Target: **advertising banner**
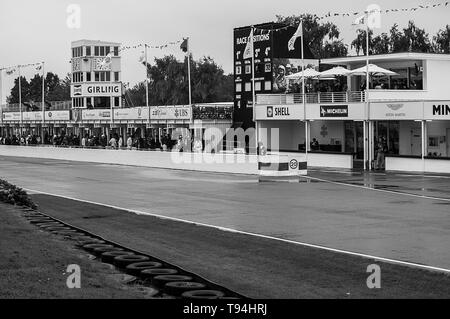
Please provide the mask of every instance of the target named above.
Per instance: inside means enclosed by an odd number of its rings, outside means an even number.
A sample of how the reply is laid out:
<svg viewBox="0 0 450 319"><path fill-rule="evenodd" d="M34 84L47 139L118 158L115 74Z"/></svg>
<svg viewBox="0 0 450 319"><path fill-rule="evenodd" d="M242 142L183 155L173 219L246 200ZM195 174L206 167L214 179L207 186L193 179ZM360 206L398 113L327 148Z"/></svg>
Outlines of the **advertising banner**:
<svg viewBox="0 0 450 319"><path fill-rule="evenodd" d="M57 111L46 111L45 114L45 121L69 121L70 119L70 110L59 110Z"/></svg>
<svg viewBox="0 0 450 319"><path fill-rule="evenodd" d="M7 122L8 121L20 121L20 112L3 112L3 121Z"/></svg>
<svg viewBox="0 0 450 319"><path fill-rule="evenodd" d="M100 83L78 84L71 84L71 97L90 97L107 96L111 96L120 97L122 94L122 82L109 82L107 83Z"/></svg>
<svg viewBox="0 0 450 319"><path fill-rule="evenodd" d="M383 120L387 119L396 120L419 120L423 118L423 102L370 102L370 119L377 120Z"/></svg>
<svg viewBox="0 0 450 319"><path fill-rule="evenodd" d="M40 111L38 112L23 112L22 115L22 120L25 121L42 121L42 112Z"/></svg>
<svg viewBox="0 0 450 319"><path fill-rule="evenodd" d="M424 119L427 120L450 120L450 101L432 101L428 102L424 102Z"/></svg>
<svg viewBox="0 0 450 319"><path fill-rule="evenodd" d="M114 112L114 120L147 120L149 116L149 108L145 107L136 107L134 108L129 108L115 109Z"/></svg>
<svg viewBox="0 0 450 319"><path fill-rule="evenodd" d="M111 118L111 110L107 109L94 109L92 110L82 110L82 119L83 121L96 120L110 120Z"/></svg>
<svg viewBox="0 0 450 319"><path fill-rule="evenodd" d="M190 121L192 118L192 109L190 106L182 107L176 107L169 106L165 107L150 107L150 120L186 120Z"/></svg>
<svg viewBox="0 0 450 319"><path fill-rule="evenodd" d="M257 105L255 114L256 120L302 120L304 116L304 112L303 105L296 105Z"/></svg>

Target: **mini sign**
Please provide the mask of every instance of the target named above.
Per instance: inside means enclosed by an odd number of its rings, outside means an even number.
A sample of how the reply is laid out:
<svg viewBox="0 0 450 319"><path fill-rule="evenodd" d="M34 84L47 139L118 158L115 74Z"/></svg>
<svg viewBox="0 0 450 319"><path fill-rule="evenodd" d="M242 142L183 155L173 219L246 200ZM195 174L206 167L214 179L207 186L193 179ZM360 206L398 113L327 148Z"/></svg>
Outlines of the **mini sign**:
<svg viewBox="0 0 450 319"><path fill-rule="evenodd" d="M450 120L450 101L433 101L429 102L425 102L424 105L424 119L429 120L440 120L438 119L446 120Z"/></svg>
<svg viewBox="0 0 450 319"><path fill-rule="evenodd" d="M334 117L348 117L348 105L339 105L335 106L327 105L321 105L320 108L320 116L321 118Z"/></svg>

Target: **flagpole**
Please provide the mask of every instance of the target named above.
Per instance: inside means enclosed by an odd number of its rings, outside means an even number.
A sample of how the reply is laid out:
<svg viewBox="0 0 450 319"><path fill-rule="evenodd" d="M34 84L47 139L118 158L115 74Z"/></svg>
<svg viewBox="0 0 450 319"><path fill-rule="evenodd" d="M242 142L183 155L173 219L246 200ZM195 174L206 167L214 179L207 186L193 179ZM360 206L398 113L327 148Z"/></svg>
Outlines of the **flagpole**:
<svg viewBox="0 0 450 319"><path fill-rule="evenodd" d="M370 83L369 72L369 30L368 17L369 13L367 11L366 20L365 18L366 26L366 98L365 96L366 104L366 110L368 114L369 101L368 103L369 87ZM369 153L371 153L370 152L368 148L370 147L370 141L366 142L367 141L364 141L365 145L364 156L364 167L366 170L370 170L370 163L367 163L371 161ZM370 137L370 134L367 135Z"/></svg>
<svg viewBox="0 0 450 319"><path fill-rule="evenodd" d="M148 87L148 65L147 48L147 44L145 44L145 59L146 77L145 81L146 87L146 107L150 106L149 105L148 99L149 101L148 94L149 96Z"/></svg>
<svg viewBox="0 0 450 319"><path fill-rule="evenodd" d="M19 92L19 103L20 121L20 134L22 138L23 132L23 124L22 107L21 90L21 69L19 64L18 68L19 78L18 84Z"/></svg>
<svg viewBox="0 0 450 319"><path fill-rule="evenodd" d="M189 37L187 37L187 44L188 62L188 78L189 96L189 105L192 105L191 81L190 66L190 56L189 41Z"/></svg>
<svg viewBox="0 0 450 319"><path fill-rule="evenodd" d="M304 111L305 132L305 154L306 162L308 159L308 147L309 143L308 124L306 117L306 95L305 88L304 67L304 52L303 48L304 44L303 33L303 22L302 20L300 21L301 27L301 50L302 70L302 100Z"/></svg>
<svg viewBox="0 0 450 319"><path fill-rule="evenodd" d="M42 64L42 117L41 136L41 143L44 144L44 134L45 116L45 66L43 61Z"/></svg>
<svg viewBox="0 0 450 319"><path fill-rule="evenodd" d="M255 67L254 46L254 28L255 27L251 26L251 34L250 32L251 37L250 42L251 40L251 47L252 53L251 51L252 63L252 100L253 114L253 118L255 122L255 127L256 147L256 154L258 154L258 146L259 140L258 127L257 122L255 117L256 109L255 85L255 70L254 65Z"/></svg>
<svg viewBox="0 0 450 319"><path fill-rule="evenodd" d="M2 82L3 68L0 68L0 114L1 118L0 120L2 124L2 130L4 129L3 126L3 101L2 103L3 95L3 86Z"/></svg>

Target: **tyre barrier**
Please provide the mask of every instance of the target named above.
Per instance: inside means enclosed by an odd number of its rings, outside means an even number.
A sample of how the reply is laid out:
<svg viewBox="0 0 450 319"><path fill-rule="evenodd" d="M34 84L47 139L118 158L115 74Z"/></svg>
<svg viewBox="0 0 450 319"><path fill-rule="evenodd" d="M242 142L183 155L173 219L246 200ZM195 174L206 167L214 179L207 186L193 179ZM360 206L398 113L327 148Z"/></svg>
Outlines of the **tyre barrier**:
<svg viewBox="0 0 450 319"><path fill-rule="evenodd" d="M140 276L145 280L150 280L150 282L153 278L154 277L160 275L173 275L178 274L178 270L174 269L166 268L156 268L154 269L146 269L141 271Z"/></svg>
<svg viewBox="0 0 450 319"><path fill-rule="evenodd" d="M196 282L189 281L183 282L185 281L173 281L175 282L170 282L166 283L163 289L166 293L170 295L179 296L186 292L191 292L197 290L203 290L207 288L204 284Z"/></svg>
<svg viewBox="0 0 450 319"><path fill-rule="evenodd" d="M150 259L149 257L141 255L124 255L120 256L114 257L113 264L120 268L126 268L126 266L133 263L140 262L149 261Z"/></svg>
<svg viewBox="0 0 450 319"><path fill-rule="evenodd" d="M141 273L142 270L158 268L162 267L162 263L157 262L153 261L146 261L148 262L143 262L133 263L126 266L126 272L132 275L137 276Z"/></svg>
<svg viewBox="0 0 450 319"><path fill-rule="evenodd" d="M181 297L187 299L218 299L224 297L224 293L220 291L216 290L192 290L194 291L189 291L182 293Z"/></svg>
<svg viewBox="0 0 450 319"><path fill-rule="evenodd" d="M182 275L158 275L154 277L153 277L151 281L152 285L153 285L159 288L163 288L167 283L172 282L184 282L191 281L194 279L190 276Z"/></svg>
<svg viewBox="0 0 450 319"><path fill-rule="evenodd" d="M122 251L109 251L101 254L101 258L102 262L109 263L113 263L115 257L119 256L132 255L136 255L132 252Z"/></svg>
<svg viewBox="0 0 450 319"><path fill-rule="evenodd" d="M114 250L114 246L113 245L105 244L86 244L81 247L89 252L95 252L93 251L97 248L109 248L110 250Z"/></svg>
<svg viewBox="0 0 450 319"><path fill-rule="evenodd" d="M151 295L157 298L179 298L202 299L233 298L240 299L247 298L226 288L206 280L201 277L169 264L156 258L148 256L132 249L127 248L111 241L107 241L100 237L87 231L80 229L39 212L25 208L23 216L32 224L55 235L62 236L68 240L73 241L74 245L87 251L98 257L102 262L112 264L123 271L141 280L135 283L143 285L143 289L153 289L157 292ZM152 287L160 287L156 290Z"/></svg>

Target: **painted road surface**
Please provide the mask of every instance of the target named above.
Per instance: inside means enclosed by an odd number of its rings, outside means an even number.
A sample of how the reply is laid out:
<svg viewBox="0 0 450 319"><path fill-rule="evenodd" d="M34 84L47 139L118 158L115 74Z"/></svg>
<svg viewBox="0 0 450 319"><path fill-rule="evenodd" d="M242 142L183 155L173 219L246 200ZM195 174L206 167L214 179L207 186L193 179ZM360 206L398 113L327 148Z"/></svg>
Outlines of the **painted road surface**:
<svg viewBox="0 0 450 319"><path fill-rule="evenodd" d="M0 157L0 177L25 188L171 217L306 243L324 246L366 254L450 269L450 188L450 180L445 178L425 178L413 175L403 177L387 174L371 175L374 184L390 185L397 191L410 187L409 192L420 196L404 195L400 193L371 190L354 185L350 186L313 180L309 182L293 183L258 182L256 177L193 172L50 160L6 157ZM323 178L329 176L337 182L348 180L350 175L354 183L363 181L366 176L322 172L311 172L312 176ZM437 199L421 198L423 194Z"/></svg>

